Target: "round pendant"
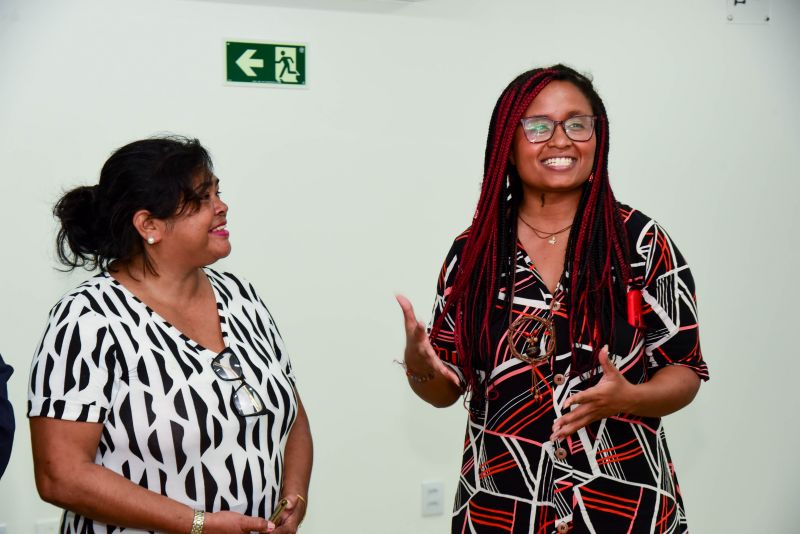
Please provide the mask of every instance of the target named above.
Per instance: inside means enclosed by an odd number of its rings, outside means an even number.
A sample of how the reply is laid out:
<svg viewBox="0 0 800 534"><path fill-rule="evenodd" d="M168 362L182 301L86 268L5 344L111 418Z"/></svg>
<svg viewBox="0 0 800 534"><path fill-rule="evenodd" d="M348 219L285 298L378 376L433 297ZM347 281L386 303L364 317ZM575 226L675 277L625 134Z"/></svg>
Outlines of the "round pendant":
<svg viewBox="0 0 800 534"><path fill-rule="evenodd" d="M529 345L525 350L525 354L529 357L532 358L536 358L539 356L541 352L538 346L533 345Z"/></svg>

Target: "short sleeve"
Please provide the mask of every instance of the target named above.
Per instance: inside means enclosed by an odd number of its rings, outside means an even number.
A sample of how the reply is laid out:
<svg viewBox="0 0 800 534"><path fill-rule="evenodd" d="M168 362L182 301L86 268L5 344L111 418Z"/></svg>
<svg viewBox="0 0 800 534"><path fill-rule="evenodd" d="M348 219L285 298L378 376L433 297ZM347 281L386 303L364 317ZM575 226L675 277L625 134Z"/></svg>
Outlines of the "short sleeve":
<svg viewBox="0 0 800 534"><path fill-rule="evenodd" d="M649 221L640 232L635 244L634 272L642 275L643 317L646 327L646 341L645 350L648 357L648 368L651 372L669 365L681 365L691 368L703 381L709 378L708 368L703 359L699 341L698 320L694 281L690 270L683 256L663 228L653 221Z"/></svg>
<svg viewBox="0 0 800 534"><path fill-rule="evenodd" d="M441 360L456 373L459 378L462 388L466 388L466 381L464 371L459 361L455 340L455 325L454 314L452 308L442 319L441 317L451 290L455 280L460 254L466 241L467 231L456 239L446 257L439 274L437 281L437 287L432 316L427 328L432 346ZM441 319L441 323L435 337L431 336L434 325Z"/></svg>
<svg viewBox="0 0 800 534"><path fill-rule="evenodd" d="M45 332L33 359L30 374L28 417L42 416L67 420L89 422L103 422L115 398L120 380L116 346L106 318L93 310L87 298L81 295L72 295L65 298L51 310Z"/></svg>

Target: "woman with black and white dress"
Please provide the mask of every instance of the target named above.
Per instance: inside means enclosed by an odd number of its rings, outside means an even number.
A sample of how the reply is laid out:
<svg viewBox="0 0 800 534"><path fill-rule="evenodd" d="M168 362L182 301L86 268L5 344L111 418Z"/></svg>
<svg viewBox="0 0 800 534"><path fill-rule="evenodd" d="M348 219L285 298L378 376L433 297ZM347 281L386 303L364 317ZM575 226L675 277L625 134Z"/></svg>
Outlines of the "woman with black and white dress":
<svg viewBox="0 0 800 534"><path fill-rule="evenodd" d="M37 486L42 498L65 509L61 533L166 532L182 534L260 532L293 534L304 517L312 460L312 438L285 347L273 318L252 285L228 273L220 273L206 267L231 253L226 222L228 208L221 198L208 153L197 140L172 137L136 141L117 150L104 165L98 184L67 191L54 210L62 225L57 240L60 260L69 268L99 268L101 272L67 293L53 308L32 364L28 406ZM281 501L285 508L273 521L269 521Z"/></svg>

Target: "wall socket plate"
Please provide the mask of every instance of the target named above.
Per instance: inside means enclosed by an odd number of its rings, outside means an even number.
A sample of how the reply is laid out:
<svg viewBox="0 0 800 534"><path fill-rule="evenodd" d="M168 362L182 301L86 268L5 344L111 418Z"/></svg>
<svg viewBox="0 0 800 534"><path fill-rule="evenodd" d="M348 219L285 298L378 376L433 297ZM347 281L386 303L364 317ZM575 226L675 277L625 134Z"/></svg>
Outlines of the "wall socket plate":
<svg viewBox="0 0 800 534"><path fill-rule="evenodd" d="M443 483L439 480L422 481L422 501L421 516L427 517L443 515L444 511L444 492Z"/></svg>

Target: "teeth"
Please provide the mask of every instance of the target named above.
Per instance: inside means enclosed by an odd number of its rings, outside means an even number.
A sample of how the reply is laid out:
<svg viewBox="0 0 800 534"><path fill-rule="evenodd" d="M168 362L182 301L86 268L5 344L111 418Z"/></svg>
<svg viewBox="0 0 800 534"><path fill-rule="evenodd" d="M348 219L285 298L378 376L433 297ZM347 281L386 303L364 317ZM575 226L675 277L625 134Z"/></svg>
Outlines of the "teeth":
<svg viewBox="0 0 800 534"><path fill-rule="evenodd" d="M226 225L222 225L217 227L216 227L211 230L214 231L226 230Z"/></svg>
<svg viewBox="0 0 800 534"><path fill-rule="evenodd" d="M575 160L575 158L567 157L556 157L552 158L549 158L543 161L543 164L549 166L562 167L571 165Z"/></svg>

